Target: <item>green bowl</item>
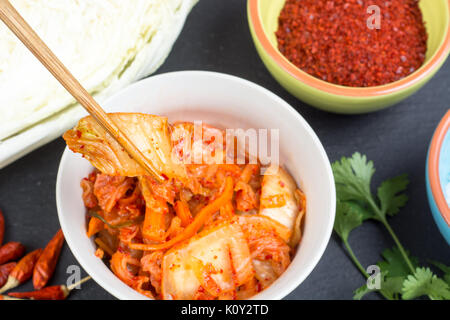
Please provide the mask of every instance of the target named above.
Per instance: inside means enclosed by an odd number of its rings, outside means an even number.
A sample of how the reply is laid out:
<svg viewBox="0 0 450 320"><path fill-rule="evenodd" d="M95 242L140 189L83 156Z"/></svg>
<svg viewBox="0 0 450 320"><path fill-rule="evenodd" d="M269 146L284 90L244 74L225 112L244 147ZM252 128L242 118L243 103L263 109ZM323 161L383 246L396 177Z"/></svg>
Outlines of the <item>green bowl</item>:
<svg viewBox="0 0 450 320"><path fill-rule="evenodd" d="M450 51L450 0L421 0L419 4L426 26L428 36L426 60L420 68L410 75L398 81L381 86L363 88L353 87L348 87L332 84L314 77L301 70L291 63L278 51L275 33L278 27L278 18L286 0L248 0L248 19L251 32L257 50L266 67L278 82L293 95L311 105L323 110L337 113L352 114L366 113L379 110L393 105L413 94L430 80L443 64L448 56Z"/></svg>

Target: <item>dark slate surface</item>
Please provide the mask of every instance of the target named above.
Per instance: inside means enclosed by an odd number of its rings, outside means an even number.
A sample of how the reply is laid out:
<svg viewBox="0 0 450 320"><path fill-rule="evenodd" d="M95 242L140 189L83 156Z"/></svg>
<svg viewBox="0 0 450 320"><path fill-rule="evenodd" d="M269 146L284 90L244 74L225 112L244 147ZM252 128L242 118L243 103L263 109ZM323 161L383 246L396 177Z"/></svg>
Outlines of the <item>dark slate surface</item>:
<svg viewBox="0 0 450 320"><path fill-rule="evenodd" d="M438 259L450 265L450 250L432 220L426 197L424 175L427 148L434 129L450 106L450 63L446 63L432 81L417 94L393 108L372 114L357 116L342 116L321 112L306 105L286 92L267 72L255 51L247 25L245 0L202 1L194 8L181 35L169 57L158 73L182 70L207 70L228 73L250 80L272 91L287 101L309 122L320 138L331 160L360 151L375 161L377 169L375 184L385 178L402 173L409 173L411 180L409 191L410 201L397 217L391 219L393 227L406 247L421 259ZM21 240L30 250L45 245L59 227L55 203L55 184L59 160L64 148L64 140L58 139L10 165L0 171L0 206L4 210L7 221L6 240ZM354 289L362 285L363 279L348 258L337 239L333 236L321 261L309 277L293 292L289 295L287 299L350 299ZM375 263L384 248L392 246L392 242L385 230L375 223L368 223L351 235L350 241L364 266ZM113 299L113 297L92 281L72 295L70 299ZM66 244L56 274L51 284L65 283L67 266L77 263ZM22 289L31 289L30 283ZM378 299L374 293L370 298Z"/></svg>

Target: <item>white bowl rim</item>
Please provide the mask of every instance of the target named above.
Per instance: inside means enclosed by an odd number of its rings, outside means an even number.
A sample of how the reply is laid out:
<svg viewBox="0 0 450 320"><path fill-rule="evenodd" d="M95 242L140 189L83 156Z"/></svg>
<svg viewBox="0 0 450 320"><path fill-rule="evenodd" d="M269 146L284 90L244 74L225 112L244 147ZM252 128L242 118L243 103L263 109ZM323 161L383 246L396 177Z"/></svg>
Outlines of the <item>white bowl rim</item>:
<svg viewBox="0 0 450 320"><path fill-rule="evenodd" d="M330 218L327 223L321 242L316 244L317 247L307 269L302 269L302 276L291 282L283 288L283 291L275 294L271 297L264 297L264 299L277 300L281 299L288 295L306 279L317 265L324 253L331 237L334 224L336 205L336 196L334 178L329 159L322 144L314 131L304 118L289 104L274 93L263 87L248 80L232 75L223 73L208 71L187 70L185 71L176 71L154 75L136 82L119 91L105 101L102 105L106 105L117 96L134 87L143 85L147 82L153 81L157 78L161 78L183 76L204 76L220 78L238 82L242 85L258 90L269 98L278 102L280 106L286 109L295 120L301 123L307 131L310 137L318 148L322 161L325 165L326 175L331 192L330 197ZM75 245L76 242L66 230L70 229L66 223L62 213L61 202L61 189L62 169L66 158L73 152L66 146L61 158L57 176L56 187L56 201L58 217L69 248L77 260L84 269L92 278L96 282L103 288L115 297L119 299L130 299L113 285L107 282L101 281L99 276L95 270L86 262L82 255L77 249ZM264 290L262 292L252 297L251 300L263 299L259 297L264 295Z"/></svg>

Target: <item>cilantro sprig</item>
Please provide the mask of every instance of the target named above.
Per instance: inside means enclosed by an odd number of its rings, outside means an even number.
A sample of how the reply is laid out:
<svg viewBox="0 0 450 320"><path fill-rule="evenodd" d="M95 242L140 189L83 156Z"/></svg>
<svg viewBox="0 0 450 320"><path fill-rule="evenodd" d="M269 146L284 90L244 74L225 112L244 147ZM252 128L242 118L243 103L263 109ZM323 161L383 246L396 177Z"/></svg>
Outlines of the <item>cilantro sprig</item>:
<svg viewBox="0 0 450 320"><path fill-rule="evenodd" d="M427 296L431 299L450 299L450 268L439 262L431 262L445 274L442 280L429 269L419 265L418 259L412 256L403 246L389 223L388 218L399 213L401 208L406 205L408 198L405 192L409 183L407 175L402 175L383 181L377 189L376 194L372 194L372 178L375 172L373 161L368 161L366 156L356 153L350 158L343 157L340 161L336 161L332 166L335 179L337 196L337 204L334 230L341 240L351 259L360 272L368 279L369 275L356 256L349 242L349 236L352 231L360 226L367 220L379 221L389 233L395 244L394 248L383 251L382 256L383 260L377 263L381 273L379 290L369 289L366 284L355 291L354 299L362 299L368 292L377 291L388 300L405 299L412 299L422 296Z"/></svg>

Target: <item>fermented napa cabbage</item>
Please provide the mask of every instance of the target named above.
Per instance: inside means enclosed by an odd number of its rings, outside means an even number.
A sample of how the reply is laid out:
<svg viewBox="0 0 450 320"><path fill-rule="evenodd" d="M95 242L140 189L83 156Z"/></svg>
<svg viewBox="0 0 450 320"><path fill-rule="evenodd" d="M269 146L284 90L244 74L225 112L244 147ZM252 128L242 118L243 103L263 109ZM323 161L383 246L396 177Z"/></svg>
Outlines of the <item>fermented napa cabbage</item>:
<svg viewBox="0 0 450 320"><path fill-rule="evenodd" d="M94 1L82 0L12 0L11 2L88 91L100 102L124 86L155 71L162 63L168 54L182 27L187 15L197 0L98 0ZM4 25L0 24L0 168L37 147L59 136L85 114L83 110L65 90Z"/></svg>
<svg viewBox="0 0 450 320"><path fill-rule="evenodd" d="M181 160L172 156L172 144L169 131L169 125L166 117L161 117L152 115L136 113L109 113L109 116L123 133L132 140L134 144L152 164L160 176L164 175L170 178L174 177L182 179L186 176L185 167L181 164ZM63 136L68 146L73 152L80 153L96 168L101 172L110 175L115 175L132 177L146 175L146 171L133 159L129 156L127 152L96 122L91 115L80 120L76 127L66 132Z"/></svg>

